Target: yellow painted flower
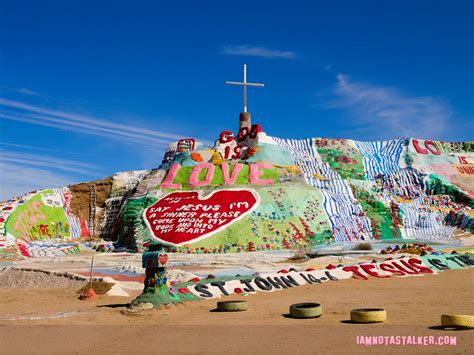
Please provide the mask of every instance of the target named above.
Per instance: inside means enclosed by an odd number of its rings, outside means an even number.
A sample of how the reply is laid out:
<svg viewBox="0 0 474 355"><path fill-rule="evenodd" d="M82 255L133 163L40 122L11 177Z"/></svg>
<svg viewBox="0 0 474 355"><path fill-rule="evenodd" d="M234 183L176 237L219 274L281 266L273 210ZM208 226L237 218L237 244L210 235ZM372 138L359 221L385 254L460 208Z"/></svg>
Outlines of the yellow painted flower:
<svg viewBox="0 0 474 355"><path fill-rule="evenodd" d="M215 150L211 158L212 163L215 165L221 165L223 161L223 160L220 154L217 150Z"/></svg>

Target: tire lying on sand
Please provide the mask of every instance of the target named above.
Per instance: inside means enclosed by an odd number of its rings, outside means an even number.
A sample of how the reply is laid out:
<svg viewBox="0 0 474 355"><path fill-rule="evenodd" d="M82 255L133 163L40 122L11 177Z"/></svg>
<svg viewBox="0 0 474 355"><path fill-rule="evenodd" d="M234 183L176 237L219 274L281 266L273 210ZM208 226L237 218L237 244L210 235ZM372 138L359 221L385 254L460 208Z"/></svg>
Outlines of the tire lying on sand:
<svg viewBox="0 0 474 355"><path fill-rule="evenodd" d="M316 318L321 316L322 314L322 307L320 304L316 303L297 303L299 304L294 304L289 307L289 312L291 317L294 318Z"/></svg>
<svg viewBox="0 0 474 355"><path fill-rule="evenodd" d="M458 328L470 329L474 329L474 316L466 315L453 315L443 314L445 315L441 315L441 324L443 327Z"/></svg>
<svg viewBox="0 0 474 355"><path fill-rule="evenodd" d="M351 311L350 317L352 322L357 323L375 323L384 322L387 318L386 312L384 309L376 308L367 308L363 309L355 309Z"/></svg>
<svg viewBox="0 0 474 355"><path fill-rule="evenodd" d="M221 312L230 312L245 311L249 308L246 301L221 301L217 303L217 310Z"/></svg>

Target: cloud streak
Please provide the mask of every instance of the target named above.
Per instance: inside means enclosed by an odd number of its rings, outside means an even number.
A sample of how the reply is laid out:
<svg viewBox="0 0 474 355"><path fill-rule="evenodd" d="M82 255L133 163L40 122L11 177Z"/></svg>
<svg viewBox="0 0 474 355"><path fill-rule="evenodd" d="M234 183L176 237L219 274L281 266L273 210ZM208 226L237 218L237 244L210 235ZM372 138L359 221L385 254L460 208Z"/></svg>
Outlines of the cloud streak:
<svg viewBox="0 0 474 355"><path fill-rule="evenodd" d="M0 141L0 145L3 145L17 148L24 149L39 150L53 152L65 153L77 155L84 155L86 154L80 153L67 151L63 150L47 148L35 146L26 145L3 142Z"/></svg>
<svg viewBox="0 0 474 355"><path fill-rule="evenodd" d="M100 174L100 170L96 165L73 160L62 159L44 155L14 152L10 151L0 151L0 162L17 164L25 166L47 168L89 176L91 175Z"/></svg>
<svg viewBox="0 0 474 355"><path fill-rule="evenodd" d="M69 185L81 181L94 179L105 174L101 167L76 160L70 160L66 157L54 157L60 153L81 154L57 149L38 147L17 142L0 142L0 146L9 150L0 150L0 200L32 190ZM129 125L95 117L58 110L0 97L0 120L6 120L20 122L60 130L95 136L110 140L115 140L123 144L132 144L139 156L143 150L149 152L146 157L152 156L156 158L156 151L162 151L171 143L184 137L173 133L150 129L145 126ZM205 144L212 145L209 141L197 139Z"/></svg>
<svg viewBox="0 0 474 355"><path fill-rule="evenodd" d="M102 119L74 114L63 111L49 109L31 105L16 101L0 98L0 107L4 108L0 112L0 118L59 129L110 138L131 143L146 145L154 145L162 147L166 146L170 143L180 139L182 136L166 132L158 131L145 128L117 123Z"/></svg>
<svg viewBox="0 0 474 355"><path fill-rule="evenodd" d="M0 185L0 200L6 200L12 197L21 195L28 191L30 191L47 188L65 186L75 182L73 178L67 175L58 173L54 173L46 169L35 167L31 167L20 164L0 161L1 179L2 181Z"/></svg>
<svg viewBox="0 0 474 355"><path fill-rule="evenodd" d="M279 50L263 47L244 45L235 46L229 45L223 47L219 53L223 55L246 56L252 56L268 58L272 59L274 58L295 59L296 55L293 51Z"/></svg>
<svg viewBox="0 0 474 355"><path fill-rule="evenodd" d="M32 96L41 96L40 94L35 91L32 90L28 88L18 88L20 89L16 89L16 92L23 95Z"/></svg>
<svg viewBox="0 0 474 355"><path fill-rule="evenodd" d="M373 85L369 83L353 81L347 75L338 74L336 84L331 93L336 98L328 104L328 108L346 109L352 117L351 121L348 125L353 133L361 134L371 138L386 139L397 137L412 137L438 139L444 135L449 127L449 121L452 116L452 111L448 104L429 96L410 97L391 87Z"/></svg>
<svg viewBox="0 0 474 355"><path fill-rule="evenodd" d="M12 196L22 194L26 191L30 191L44 188L65 186L78 181L77 176L89 177L93 176L102 175L100 168L93 164L85 163L80 161L63 159L53 157L46 155L23 153L8 151L0 151L0 169L1 173L0 194L0 200L8 199Z"/></svg>

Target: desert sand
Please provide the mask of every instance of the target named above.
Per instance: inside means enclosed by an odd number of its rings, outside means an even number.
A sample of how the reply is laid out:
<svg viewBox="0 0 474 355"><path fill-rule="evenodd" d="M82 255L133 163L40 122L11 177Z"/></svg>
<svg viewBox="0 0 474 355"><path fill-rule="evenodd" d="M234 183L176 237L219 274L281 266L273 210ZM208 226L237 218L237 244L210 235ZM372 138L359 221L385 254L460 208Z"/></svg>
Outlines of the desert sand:
<svg viewBox="0 0 474 355"><path fill-rule="evenodd" d="M0 289L0 341L2 353L43 353L62 352L85 353L134 353L155 352L178 353L336 353L341 354L370 352L387 353L417 352L424 353L470 353L474 345L474 330L439 330L441 313L474 314L474 270L453 270L434 275L419 277L361 280L354 279L315 285L308 285L272 293L260 293L245 297L249 305L248 311L233 313L212 312L218 300L199 301L126 315L125 307L134 298L99 296L94 300L80 301L74 288L35 289L31 288L13 289ZM367 346L356 344L356 337L369 335L398 336L456 336L456 346L385 345ZM348 323L350 309L381 306L387 310L388 319L385 323L364 325ZM288 305L300 302L317 302L323 305L323 314L320 318L300 320L287 318ZM242 299L242 296L234 295L225 299Z"/></svg>

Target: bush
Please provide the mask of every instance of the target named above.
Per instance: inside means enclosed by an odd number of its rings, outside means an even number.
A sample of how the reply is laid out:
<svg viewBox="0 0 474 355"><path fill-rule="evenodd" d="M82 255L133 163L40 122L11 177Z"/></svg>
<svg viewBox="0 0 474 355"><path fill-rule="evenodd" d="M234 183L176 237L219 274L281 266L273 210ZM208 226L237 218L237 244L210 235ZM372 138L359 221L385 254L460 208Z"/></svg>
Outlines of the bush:
<svg viewBox="0 0 474 355"><path fill-rule="evenodd" d="M294 261L297 260L301 260L306 258L306 255L309 251L310 253L311 248L308 244L300 243L299 243L292 249L292 253L289 259Z"/></svg>
<svg viewBox="0 0 474 355"><path fill-rule="evenodd" d="M369 243L358 243L351 249L354 250L371 250L373 249L371 244Z"/></svg>

